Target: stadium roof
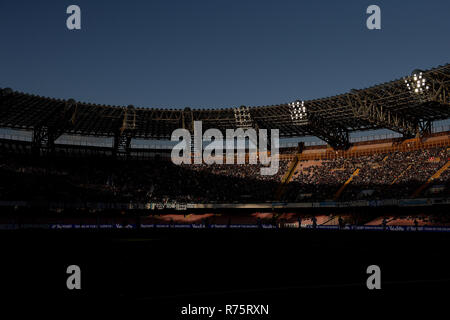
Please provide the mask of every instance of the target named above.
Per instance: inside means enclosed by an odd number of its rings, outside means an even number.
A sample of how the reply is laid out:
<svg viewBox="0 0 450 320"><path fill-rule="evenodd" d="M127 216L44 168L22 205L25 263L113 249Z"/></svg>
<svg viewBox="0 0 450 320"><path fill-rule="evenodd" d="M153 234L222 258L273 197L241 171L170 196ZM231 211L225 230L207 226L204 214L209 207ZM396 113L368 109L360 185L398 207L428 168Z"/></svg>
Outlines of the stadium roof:
<svg viewBox="0 0 450 320"><path fill-rule="evenodd" d="M228 129L235 129L239 127L261 129L280 129L280 137L317 136L336 148L345 148L349 146L348 133L354 131L385 128L401 133L408 138L431 130L431 122L450 118L450 63L427 71L414 70L410 76L364 89L355 90L339 95L325 98L266 106L229 108L221 109L169 109L125 107L102 105L43 97L14 91L8 88L0 90L0 127L7 128L33 130L39 143L46 141L53 141L62 134L71 134L123 138L170 139L172 132L178 128L193 129L193 121L202 121L204 130L209 128Z"/></svg>

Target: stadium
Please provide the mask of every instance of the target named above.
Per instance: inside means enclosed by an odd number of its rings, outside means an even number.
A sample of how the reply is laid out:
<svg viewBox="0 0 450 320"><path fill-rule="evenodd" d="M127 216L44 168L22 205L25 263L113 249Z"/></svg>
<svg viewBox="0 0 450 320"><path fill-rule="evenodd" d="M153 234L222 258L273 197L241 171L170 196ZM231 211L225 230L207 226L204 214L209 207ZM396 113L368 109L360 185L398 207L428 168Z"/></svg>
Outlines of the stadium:
<svg viewBox="0 0 450 320"><path fill-rule="evenodd" d="M380 316L413 312L424 307L428 319L445 316L450 284L450 70L448 33L450 2L442 0L395 2L265 0L251 1L37 1L3 1L0 5L0 30L3 47L0 53L0 269L0 303L5 311L42 313L44 317L80 312L84 317L94 311L127 311L127 316L142 308L139 318L162 319L300 319L310 313L319 318L360 318L380 312Z"/></svg>
<svg viewBox="0 0 450 320"><path fill-rule="evenodd" d="M161 109L100 105L35 96L5 88L0 90L1 162L1 225L3 229L28 227L59 228L173 227L247 227L364 228L415 227L421 230L446 229L450 221L446 213L450 205L449 162L450 133L448 126L442 125L450 116L450 64L428 70L415 70L404 78L326 98L268 106L219 109ZM259 175L262 164L210 164L176 165L171 162L171 133L180 127L193 133L195 121L202 121L204 131L214 127L224 132L228 129L279 129L281 143L278 173L271 176ZM354 132L387 129L392 133L369 138L351 136ZM321 141L313 144L297 140L306 136L316 136Z"/></svg>
<svg viewBox="0 0 450 320"><path fill-rule="evenodd" d="M415 70L404 78L326 98L268 106L219 109L159 109L102 105L36 96L4 88L0 92L0 210L1 241L11 243L4 252L22 265L6 265L5 274L23 275L6 279L10 297L34 299L42 293L39 288L47 288L47 297L80 301L138 301L151 303L153 313L177 317L178 305L189 303L217 305L234 299L271 306L271 315L281 315L301 297L309 303L316 303L329 294L332 302L364 293L367 266L375 262L388 270L383 285L393 295L402 292L419 293L426 289L444 288L448 283L448 264L441 260L448 242L450 194L450 131L447 124L450 114L450 64L427 70ZM195 121L202 121L203 129L280 129L279 170L275 175L260 175L261 163L245 164L175 164L171 161L172 131L182 128L193 134ZM74 261L87 271L81 294L67 291L60 284L66 282L62 270ZM34 280L33 288L27 287L27 265L38 262L34 270L43 277ZM281 266L296 265L296 272L280 271ZM360 133L384 129L383 133L369 137ZM315 142L301 140L309 135L321 139ZM259 150L257 157L271 152ZM306 259L299 265L296 255ZM196 150L192 149L190 155L195 160ZM249 150L251 140L243 147ZM427 257L417 261L417 255Z"/></svg>

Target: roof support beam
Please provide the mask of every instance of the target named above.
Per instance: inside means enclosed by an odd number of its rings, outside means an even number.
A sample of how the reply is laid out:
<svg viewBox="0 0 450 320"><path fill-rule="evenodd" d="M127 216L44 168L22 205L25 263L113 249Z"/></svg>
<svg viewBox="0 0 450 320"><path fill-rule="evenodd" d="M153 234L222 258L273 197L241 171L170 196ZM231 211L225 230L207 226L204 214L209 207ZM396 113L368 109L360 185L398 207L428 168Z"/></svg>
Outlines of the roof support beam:
<svg viewBox="0 0 450 320"><path fill-rule="evenodd" d="M241 106L238 108L234 109L235 114L235 118L236 128L241 128L246 129L251 128L255 129L257 137L256 141L253 141L249 136L250 141L258 148L259 130L262 129L267 129L267 150L271 150L271 133L270 128L262 128L258 120L254 118L249 108L245 106Z"/></svg>
<svg viewBox="0 0 450 320"><path fill-rule="evenodd" d="M420 133L418 120L413 120L397 113L384 108L370 99L362 97L359 93L349 93L347 96L347 100L353 112L354 117L360 119L367 121L372 124L392 130L400 133L405 137L413 137L418 133Z"/></svg>
<svg viewBox="0 0 450 320"><path fill-rule="evenodd" d="M310 114L308 117L308 122L310 129L314 135L318 137L326 142L333 148L337 150L347 150L350 146L349 135L347 129L343 127L336 124L330 122L326 122L321 118L315 114Z"/></svg>
<svg viewBox="0 0 450 320"><path fill-rule="evenodd" d="M44 120L33 128L33 135L31 149L33 154L40 155L42 150L50 154L53 154L55 150L55 141L64 133L66 129L74 124L76 117L77 103L72 99L70 99L64 103L64 107L60 109L60 111L54 119L50 118Z"/></svg>
<svg viewBox="0 0 450 320"><path fill-rule="evenodd" d="M429 77L430 89L431 89L430 96L430 100L446 106L450 108L450 77L446 76L446 78L445 76L440 77L436 76L434 78L432 73L430 79Z"/></svg>
<svg viewBox="0 0 450 320"><path fill-rule="evenodd" d="M128 158L130 156L131 142L135 132L136 124L136 111L133 105L129 105L128 107L123 109L123 116L117 120L119 120L116 125L117 128L114 135L114 140L112 154L114 158L120 156L124 156Z"/></svg>
<svg viewBox="0 0 450 320"><path fill-rule="evenodd" d="M191 134L192 135L194 131L194 119L192 110L188 107L183 110L183 111L180 118L181 122L180 124L182 129L187 129Z"/></svg>

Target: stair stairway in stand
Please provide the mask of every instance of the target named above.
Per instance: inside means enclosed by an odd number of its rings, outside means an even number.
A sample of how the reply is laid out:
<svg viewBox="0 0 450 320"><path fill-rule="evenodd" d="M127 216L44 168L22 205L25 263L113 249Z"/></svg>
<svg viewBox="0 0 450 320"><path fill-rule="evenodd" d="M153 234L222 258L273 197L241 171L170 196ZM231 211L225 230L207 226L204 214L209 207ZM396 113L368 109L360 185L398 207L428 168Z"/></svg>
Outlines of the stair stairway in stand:
<svg viewBox="0 0 450 320"><path fill-rule="evenodd" d="M422 191L426 189L433 181L441 176L450 166L450 161L447 161L444 166L443 166L435 173L422 185L413 193L412 197L415 198L420 195Z"/></svg>

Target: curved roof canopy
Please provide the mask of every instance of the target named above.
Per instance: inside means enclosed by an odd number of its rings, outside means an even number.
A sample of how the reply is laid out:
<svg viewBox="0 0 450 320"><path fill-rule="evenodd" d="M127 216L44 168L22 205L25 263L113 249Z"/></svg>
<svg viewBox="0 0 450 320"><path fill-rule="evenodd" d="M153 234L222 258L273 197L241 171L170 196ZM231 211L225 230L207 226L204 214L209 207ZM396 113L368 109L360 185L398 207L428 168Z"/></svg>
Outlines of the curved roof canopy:
<svg viewBox="0 0 450 320"><path fill-rule="evenodd" d="M97 136L116 136L125 135L136 138L169 139L174 130L181 127L192 130L194 121L202 121L204 130L209 128L234 129L239 127L261 129L280 129L280 137L317 136L337 148L348 147L348 133L352 131L385 128L410 136L426 131L432 121L450 118L450 63L427 71L414 70L410 76L364 89L351 91L340 95L319 99L278 104L269 106L243 107L220 109L195 109L187 108L183 110L169 109L124 107L94 104L69 100L56 99L16 92L10 89L0 89L0 127L17 129L38 130L44 129L52 133L54 138L64 133Z"/></svg>

